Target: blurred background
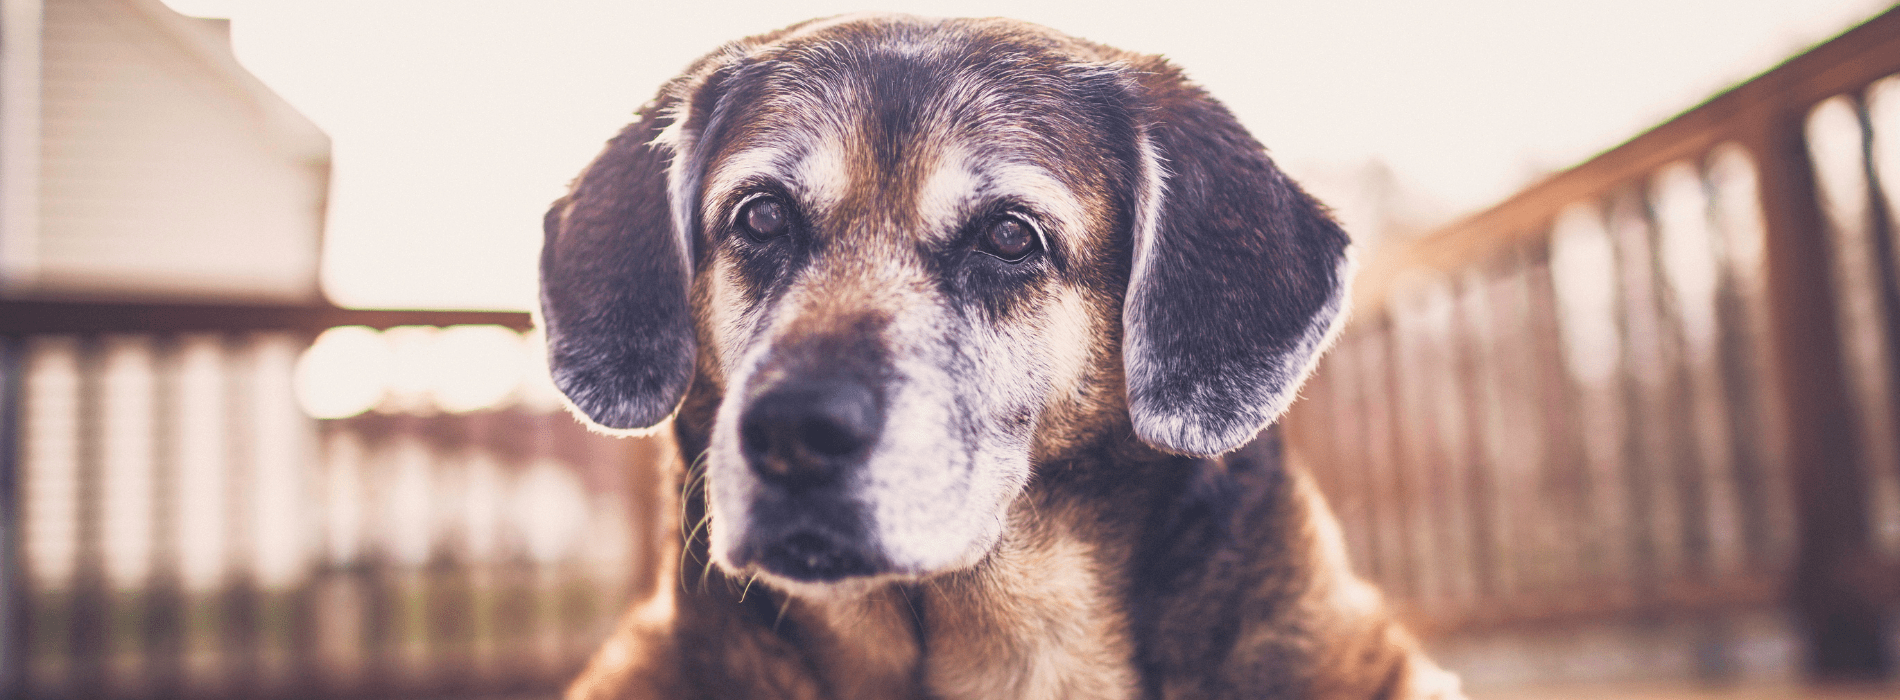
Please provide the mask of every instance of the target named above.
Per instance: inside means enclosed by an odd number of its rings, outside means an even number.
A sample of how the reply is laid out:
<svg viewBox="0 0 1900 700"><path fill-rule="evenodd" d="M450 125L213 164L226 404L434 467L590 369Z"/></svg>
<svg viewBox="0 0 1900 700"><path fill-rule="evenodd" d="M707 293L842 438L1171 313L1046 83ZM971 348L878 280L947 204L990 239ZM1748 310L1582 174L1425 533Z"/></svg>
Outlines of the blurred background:
<svg viewBox="0 0 1900 700"><path fill-rule="evenodd" d="M661 3L414 0L0 0L0 690L7 697L550 697L637 596L665 525L659 507L664 443L593 435L560 410L531 325L540 213L663 80L724 40L855 7L816 2ZM1286 420L1289 449L1316 473L1341 517L1358 571L1377 581L1476 697L1900 697L1900 263L1893 206L1900 170L1900 13L1870 0L1612 0L1569 6L1491 0L1129 4L943 1L908 4L916 14L1019 17L1124 48L1168 55L1228 104L1289 171L1334 208L1362 248L1352 323Z"/></svg>

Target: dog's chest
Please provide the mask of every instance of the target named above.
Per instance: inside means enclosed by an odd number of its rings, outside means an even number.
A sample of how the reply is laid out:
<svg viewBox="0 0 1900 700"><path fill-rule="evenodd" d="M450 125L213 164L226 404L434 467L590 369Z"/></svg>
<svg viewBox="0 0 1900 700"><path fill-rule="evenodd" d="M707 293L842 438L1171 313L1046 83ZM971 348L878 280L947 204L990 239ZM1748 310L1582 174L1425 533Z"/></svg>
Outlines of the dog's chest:
<svg viewBox="0 0 1900 700"><path fill-rule="evenodd" d="M981 573L933 587L926 608L924 680L932 696L946 700L1094 698L1136 698L1138 679L1132 665L1132 645L1123 608L1102 583L1089 545L1058 534L1028 542L1006 544Z"/></svg>

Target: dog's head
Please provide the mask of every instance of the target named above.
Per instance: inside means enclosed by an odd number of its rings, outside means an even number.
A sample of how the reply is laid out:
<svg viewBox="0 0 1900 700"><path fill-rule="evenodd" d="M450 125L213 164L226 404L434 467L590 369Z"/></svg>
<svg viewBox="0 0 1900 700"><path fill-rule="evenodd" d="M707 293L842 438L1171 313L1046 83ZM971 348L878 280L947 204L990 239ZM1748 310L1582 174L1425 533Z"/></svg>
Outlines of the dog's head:
<svg viewBox="0 0 1900 700"><path fill-rule="evenodd" d="M580 412L609 429L650 427L673 414L694 376L722 394L706 454L713 559L732 572L758 571L785 585L887 575L918 576L972 566L998 542L1009 509L1052 444L1104 425L1130 425L1141 441L1170 452L1208 456L1241 446L1283 410L1336 323L1343 294L1347 239L1319 205L1285 177L1229 113L1159 58L1125 54L1017 22L879 16L814 22L725 46L670 83L586 170L546 219L541 302L555 380Z"/></svg>

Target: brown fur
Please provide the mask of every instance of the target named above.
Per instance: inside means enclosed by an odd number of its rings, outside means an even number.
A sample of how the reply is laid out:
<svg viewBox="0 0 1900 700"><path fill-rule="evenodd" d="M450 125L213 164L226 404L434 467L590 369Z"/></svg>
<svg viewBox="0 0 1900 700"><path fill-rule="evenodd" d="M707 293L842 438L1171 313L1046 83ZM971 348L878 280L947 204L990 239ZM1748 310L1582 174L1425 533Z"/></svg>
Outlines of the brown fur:
<svg viewBox="0 0 1900 700"><path fill-rule="evenodd" d="M1161 322L1161 341L1224 322L1193 313L1253 313L1272 346L1232 354L1266 358L1261 404L1283 404L1334 325L1343 237L1318 206L1280 175L1233 119L1165 62L1071 39L1034 26L995 20L936 24L910 18L819 22L739 42L698 63L617 139L550 215L543 287L559 382L581 411L612 427L650 426L680 401L672 425L681 458L661 512L678 515L682 539L670 539L652 599L638 604L567 695L572 700L675 698L977 699L982 698L1458 698L1457 681L1427 660L1369 587L1350 573L1333 519L1307 475L1283 459L1275 430L1222 457L1180 456L1228 451L1233 425L1161 415L1159 433L1138 426L1134 378L1207 405L1161 405L1165 411L1220 413L1238 400L1199 385L1166 385L1172 371L1213 359L1164 357L1132 370L1130 338ZM899 570L819 585L776 575L715 546L702 527L717 507L698 463L731 436L734 410L784 382L841 366L884 380L893 353L962 361L952 387L1000 407L948 429L1026 435L1027 476L998 512L1003 531L971 565L921 572ZM989 338L918 339L958 319L918 314L921 305L948 305L935 272L912 253L954 238L960 209L932 199L933 180L970 144L1009 148L1013 158L1038 165L1016 182L1050 231L1041 275L982 299ZM906 33L970 43L947 56L994 50L1003 74L933 87L979 108L1009 98L1057 108L1019 110L1031 126L968 137L1008 119L956 121L962 107L879 121L881 105L847 89L813 103L834 73L814 72L791 90L744 75L745 59L823 66L827 51L851 41L880 41ZM835 154L799 161L820 179L785 177L818 253L796 268L769 268L706 231L738 206L749 159L830 138L842 145ZM1205 246L1206 279L1145 281L1226 291L1131 316L1133 255L1159 190L1143 188L1145 148L1160 148L1172 173L1165 230L1172 244ZM656 234L670 226L654 174L663 159L644 148L657 138L678 153L668 177L704 176L685 254ZM625 341L690 332L691 374L626 377L614 373L648 366ZM683 255L689 322L612 314L614 310L664 305L667 255ZM1025 405L987 394L1027 388L1041 392ZM641 382L627 405L611 403L620 381ZM1210 363L1203 375L1224 379L1248 368ZM1232 420L1270 419L1279 409L1268 405ZM1087 92L1046 75L1080 75ZM617 278L613 260L640 270ZM727 455L727 476L748 474ZM629 239L647 250L615 254Z"/></svg>

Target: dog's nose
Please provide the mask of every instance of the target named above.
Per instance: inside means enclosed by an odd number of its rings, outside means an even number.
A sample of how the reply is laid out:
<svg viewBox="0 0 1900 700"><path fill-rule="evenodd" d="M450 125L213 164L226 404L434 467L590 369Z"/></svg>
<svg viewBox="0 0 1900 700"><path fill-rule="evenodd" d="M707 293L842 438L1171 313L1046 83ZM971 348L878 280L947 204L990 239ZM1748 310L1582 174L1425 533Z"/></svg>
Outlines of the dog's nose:
<svg viewBox="0 0 1900 700"><path fill-rule="evenodd" d="M741 417L740 430L745 455L752 468L764 478L788 486L816 485L834 480L844 469L859 462L878 437L882 422L875 395L861 383L850 381L802 383L778 387L754 399Z"/></svg>

